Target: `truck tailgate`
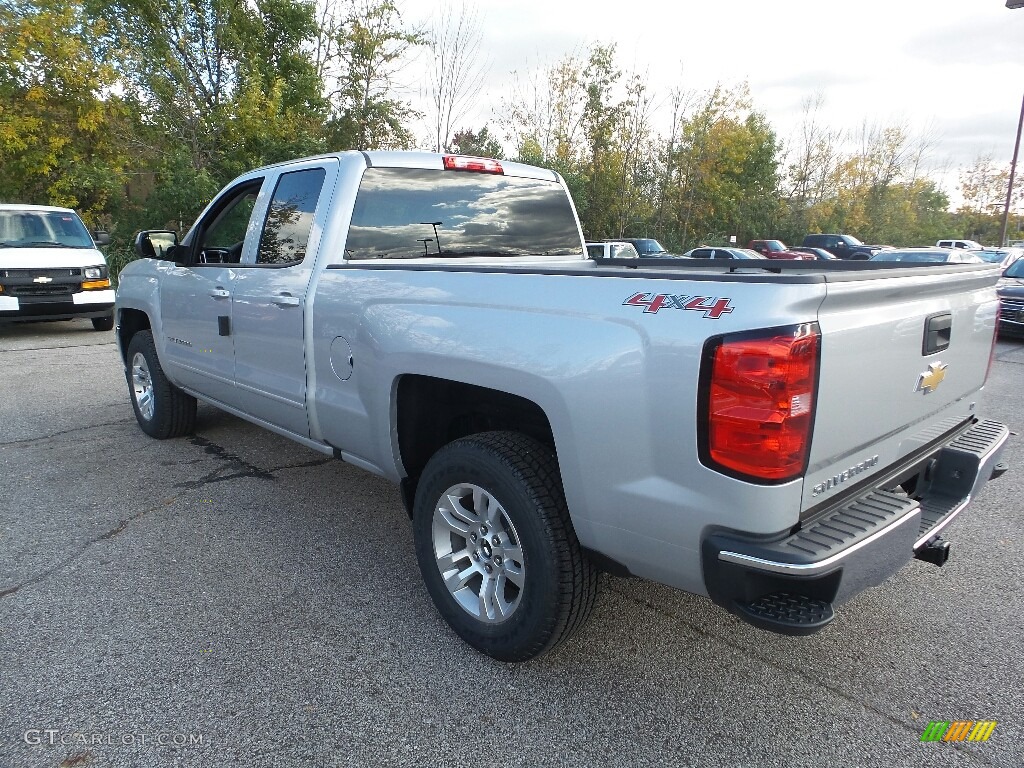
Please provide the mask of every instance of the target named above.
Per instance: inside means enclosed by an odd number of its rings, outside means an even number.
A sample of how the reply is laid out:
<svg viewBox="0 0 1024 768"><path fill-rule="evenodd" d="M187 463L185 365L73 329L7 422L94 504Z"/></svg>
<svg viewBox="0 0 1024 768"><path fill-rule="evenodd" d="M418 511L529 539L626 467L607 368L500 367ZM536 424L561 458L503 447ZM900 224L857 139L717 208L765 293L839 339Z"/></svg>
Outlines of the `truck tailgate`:
<svg viewBox="0 0 1024 768"><path fill-rule="evenodd" d="M810 513L851 484L876 474L955 429L974 415L978 394L984 383L991 353L998 307L994 289L999 269L927 267L880 275L829 276L826 296L820 308L818 320L822 335L820 371L815 421L801 510Z"/></svg>

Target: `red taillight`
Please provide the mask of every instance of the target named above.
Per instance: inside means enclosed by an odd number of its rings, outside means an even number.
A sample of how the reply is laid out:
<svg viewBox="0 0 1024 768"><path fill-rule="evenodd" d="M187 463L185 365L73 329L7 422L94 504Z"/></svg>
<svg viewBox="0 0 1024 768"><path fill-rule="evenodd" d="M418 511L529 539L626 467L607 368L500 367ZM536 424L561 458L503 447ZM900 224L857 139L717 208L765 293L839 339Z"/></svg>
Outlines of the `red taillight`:
<svg viewBox="0 0 1024 768"><path fill-rule="evenodd" d="M484 158L461 156L445 155L443 158L443 165L446 170L472 171L476 172L496 174L503 174L503 169L501 163L496 160Z"/></svg>
<svg viewBox="0 0 1024 768"><path fill-rule="evenodd" d="M806 469L816 397L820 336L817 326L812 324L786 329L775 329L757 335L745 334L724 337L711 343L705 353L705 370L702 380L706 422L700 430L702 459L714 468L745 479L777 483L799 478Z"/></svg>

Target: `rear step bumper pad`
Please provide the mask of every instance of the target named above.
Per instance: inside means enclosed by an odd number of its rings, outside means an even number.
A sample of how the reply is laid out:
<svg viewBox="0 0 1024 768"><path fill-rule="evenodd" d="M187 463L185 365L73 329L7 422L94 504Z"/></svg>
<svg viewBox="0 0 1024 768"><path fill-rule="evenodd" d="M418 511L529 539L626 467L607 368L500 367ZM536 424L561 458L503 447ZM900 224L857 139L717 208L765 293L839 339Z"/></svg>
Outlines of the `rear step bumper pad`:
<svg viewBox="0 0 1024 768"><path fill-rule="evenodd" d="M772 537L756 537L729 530L712 531L701 544L705 586L713 600L753 625L783 634L806 635L820 630L833 619L833 606L887 579L946 528L992 476L1009 433L1005 424L982 420L957 436L924 461L933 462L929 490L918 500L896 492L874 489L848 500L789 536L785 533Z"/></svg>

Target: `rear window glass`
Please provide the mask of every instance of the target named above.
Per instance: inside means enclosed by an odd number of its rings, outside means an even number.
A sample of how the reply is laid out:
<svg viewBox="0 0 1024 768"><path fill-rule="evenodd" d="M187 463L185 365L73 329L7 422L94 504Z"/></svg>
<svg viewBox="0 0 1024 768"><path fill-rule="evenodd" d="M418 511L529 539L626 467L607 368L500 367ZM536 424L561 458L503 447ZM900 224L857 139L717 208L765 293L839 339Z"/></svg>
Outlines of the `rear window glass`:
<svg viewBox="0 0 1024 768"><path fill-rule="evenodd" d="M365 171L357 194L346 247L346 259L390 259L551 255L581 255L582 246L569 198L558 182L481 173L399 168L370 168Z"/></svg>
<svg viewBox="0 0 1024 768"><path fill-rule="evenodd" d="M947 253L943 251L897 251L883 251L876 255L875 260L910 262L916 262L920 263L931 262L943 262L947 261Z"/></svg>

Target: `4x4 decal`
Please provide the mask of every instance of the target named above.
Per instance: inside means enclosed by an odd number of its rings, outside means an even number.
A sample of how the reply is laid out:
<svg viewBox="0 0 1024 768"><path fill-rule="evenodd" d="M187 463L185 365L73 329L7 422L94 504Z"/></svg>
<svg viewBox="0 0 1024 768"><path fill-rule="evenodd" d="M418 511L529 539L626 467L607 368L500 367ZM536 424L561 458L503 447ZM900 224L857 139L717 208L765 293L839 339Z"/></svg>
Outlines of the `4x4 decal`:
<svg viewBox="0 0 1024 768"><path fill-rule="evenodd" d="M702 311L705 318L718 319L723 315L733 312L733 308L730 304L730 298L720 298L716 297L639 293L635 293L624 301L623 305L644 307L644 313L656 313L663 308L685 310Z"/></svg>

